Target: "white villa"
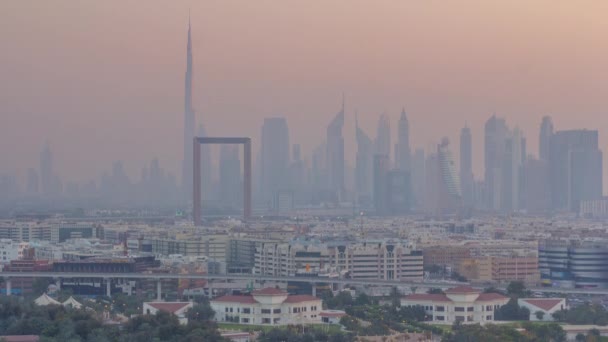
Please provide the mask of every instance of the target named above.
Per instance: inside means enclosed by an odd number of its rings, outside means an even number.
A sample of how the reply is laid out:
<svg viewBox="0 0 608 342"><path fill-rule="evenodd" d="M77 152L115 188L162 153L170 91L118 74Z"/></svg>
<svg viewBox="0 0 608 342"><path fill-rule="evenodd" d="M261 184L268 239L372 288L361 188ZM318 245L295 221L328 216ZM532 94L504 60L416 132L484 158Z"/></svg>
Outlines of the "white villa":
<svg viewBox="0 0 608 342"><path fill-rule="evenodd" d="M219 322L231 322L245 324L266 324L271 325L300 324L321 323L322 300L316 297L308 295L290 295L282 290L274 288L265 288L260 290L254 291L249 295L230 295L217 298L210 301L211 306L215 312L215 319Z"/></svg>
<svg viewBox="0 0 608 342"><path fill-rule="evenodd" d="M465 324L472 323L478 323L482 324L494 321L494 311L509 302L509 298L496 293L485 293L468 286L460 286L445 291L445 294L413 294L406 296L401 299L401 307L416 306L423 306L430 321L442 324L452 324L458 320Z"/></svg>
<svg viewBox="0 0 608 342"><path fill-rule="evenodd" d="M188 319L186 316L187 311L191 309L195 304L191 302L143 302L143 314L156 315L160 311L168 312L176 315L180 323L184 325L188 323Z"/></svg>
<svg viewBox="0 0 608 342"><path fill-rule="evenodd" d="M537 312L542 312L541 316L543 321L553 321L554 319L552 315L556 312L561 310L568 309L567 303L565 298L519 298L518 301L518 305L525 307L530 311L530 321L536 321L541 320L537 316Z"/></svg>

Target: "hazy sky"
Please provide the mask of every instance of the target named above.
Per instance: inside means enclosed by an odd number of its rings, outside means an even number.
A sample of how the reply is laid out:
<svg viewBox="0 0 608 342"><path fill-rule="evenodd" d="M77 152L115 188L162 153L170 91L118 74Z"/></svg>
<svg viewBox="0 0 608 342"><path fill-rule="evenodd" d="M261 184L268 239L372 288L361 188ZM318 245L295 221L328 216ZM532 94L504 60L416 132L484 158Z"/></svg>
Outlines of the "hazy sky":
<svg viewBox="0 0 608 342"><path fill-rule="evenodd" d="M371 136L375 136L377 118L384 110L390 115L394 138L401 106L408 112L413 146L424 146L447 135L457 156L459 130L467 120L473 131L475 172L482 177L483 153L483 122L494 112L506 118L510 126L519 125L527 135L529 151L537 154L538 128L542 115L552 115L556 129L599 128L601 148L607 153L608 135L608 1L516 0L503 1L313 0L302 1L258 0L224 1L140 0L67 1L1 0L0 5L0 172L23 173L29 167L38 167L38 154L46 140L50 141L60 176L80 180L95 178L115 160L122 159L131 176L138 177L142 165L156 155L164 166L177 174L182 156L183 99L188 8L192 14L194 63L194 103L199 123L202 118L211 135L251 135L257 141L264 116L287 116L292 143L302 143L305 155L324 138L326 124L339 109L342 91L346 94L347 117L345 131L347 159L354 160L354 109L358 110L360 122Z"/></svg>

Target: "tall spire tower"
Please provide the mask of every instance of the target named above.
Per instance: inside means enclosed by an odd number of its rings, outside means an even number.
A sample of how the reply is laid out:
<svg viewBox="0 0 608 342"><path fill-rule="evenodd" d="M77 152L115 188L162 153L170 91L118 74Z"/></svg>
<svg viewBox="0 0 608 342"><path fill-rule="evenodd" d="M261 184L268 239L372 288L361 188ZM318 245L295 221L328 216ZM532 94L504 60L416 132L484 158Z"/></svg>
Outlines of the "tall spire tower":
<svg viewBox="0 0 608 342"><path fill-rule="evenodd" d="M400 170L405 171L410 171L411 167L410 163L411 155L409 140L409 123L406 114L405 110L403 107L401 114L398 125L398 141L396 145L396 165Z"/></svg>
<svg viewBox="0 0 608 342"><path fill-rule="evenodd" d="M185 78L184 128L184 147L184 153L182 167L182 186L184 198L188 200L192 198L193 184L193 143L195 128L195 114L192 105L192 78L193 74L192 59L191 25L189 16L187 46L187 60Z"/></svg>

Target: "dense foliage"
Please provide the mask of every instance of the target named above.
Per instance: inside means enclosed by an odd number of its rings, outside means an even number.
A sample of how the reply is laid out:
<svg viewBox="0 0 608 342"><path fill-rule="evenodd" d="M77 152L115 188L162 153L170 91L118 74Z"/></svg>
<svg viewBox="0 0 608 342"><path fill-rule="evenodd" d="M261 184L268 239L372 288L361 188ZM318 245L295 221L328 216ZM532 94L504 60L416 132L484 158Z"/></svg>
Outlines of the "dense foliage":
<svg viewBox="0 0 608 342"><path fill-rule="evenodd" d="M297 329L297 327L289 327L286 329L276 328L269 331L263 332L259 335L258 342L274 342L278 341L301 342L350 342L355 341L354 335L349 333L343 333L331 334L321 331L316 330L312 331L302 332Z"/></svg>
<svg viewBox="0 0 608 342"><path fill-rule="evenodd" d="M430 331L436 334L442 334L442 329L423 323L427 317L425 311L421 306L411 307L400 307L400 293L394 288L390 295L390 304L382 305L365 294L361 294L357 298L353 299L350 293L346 291L338 293L335 297L328 293L324 295L324 302L329 309L338 309L343 310L349 315L342 318L340 322L347 330L362 336L377 336L388 335L394 332L417 332Z"/></svg>
<svg viewBox="0 0 608 342"><path fill-rule="evenodd" d="M570 309L557 311L553 315L556 321L579 325L608 325L608 312L602 305L590 303L587 303Z"/></svg>
<svg viewBox="0 0 608 342"><path fill-rule="evenodd" d="M93 310L75 309L54 305L40 307L15 297L2 297L0 301L0 335L41 335L41 342L75 342L84 341L88 342L167 341L184 341L188 342L209 341L223 341L214 323L207 320L210 308L203 304L196 305L190 314L194 319L189 321L188 325L180 325L176 316L168 313L161 312L156 315L141 315L133 318L121 328L111 325L103 325L100 319Z"/></svg>
<svg viewBox="0 0 608 342"><path fill-rule="evenodd" d="M514 321L529 320L530 316L530 312L527 308L519 306L516 298L511 298L507 304L501 307L495 311L495 320L500 321Z"/></svg>
<svg viewBox="0 0 608 342"><path fill-rule="evenodd" d="M554 342L559 342L566 341L566 334L559 324L536 324L529 322L522 323L523 332L521 333L514 328L509 326L489 324L482 326L478 324L470 325L454 324L452 332L444 336L443 341L448 342L490 341L513 342L535 342L539 341Z"/></svg>

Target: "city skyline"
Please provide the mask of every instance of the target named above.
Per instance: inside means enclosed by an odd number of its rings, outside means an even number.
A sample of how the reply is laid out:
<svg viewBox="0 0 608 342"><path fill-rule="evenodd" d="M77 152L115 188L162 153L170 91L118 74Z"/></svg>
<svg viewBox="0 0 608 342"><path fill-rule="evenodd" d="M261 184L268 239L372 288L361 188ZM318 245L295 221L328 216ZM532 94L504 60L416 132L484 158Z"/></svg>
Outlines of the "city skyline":
<svg viewBox="0 0 608 342"><path fill-rule="evenodd" d="M256 151L260 124L264 117L284 115L292 127L290 140L301 145L304 158L316 147L311 141L323 139L316 128L324 126L339 103L340 93L344 92L349 106L345 119L345 159L354 165L356 148L350 127L354 126L354 110L358 110L360 126L371 132L379 112L386 111L392 122L397 122L400 110L404 105L411 125L411 149L432 146L444 135L457 143L459 131L453 128L469 123L474 141L481 141L483 121L493 112L520 126L528 138L528 150L537 151L536 133L541 117L551 114L557 130L583 128L600 130L600 148L605 145L604 134L608 126L598 118L604 109L600 94L605 80L587 70L582 61L599 68L607 51L596 32L606 23L591 20L564 37L546 30L553 28L567 9L579 14L577 20L600 10L603 4L593 4L599 8L544 5L551 20L539 26L525 27L536 35L524 36L513 23L502 21L492 24L480 19L468 25L461 22L449 22L458 34L470 34L472 40L488 39L473 30L484 26L501 41L512 60L499 59L487 65L473 65L481 56L445 44L445 28L433 32L421 31L420 37L402 36L403 32L424 27L419 21L398 21L397 14L408 17L423 12L437 20L448 20L445 14L432 4L392 5L382 2L371 9L375 15L387 15L387 28L365 25L366 35L378 35L378 59L360 74L349 72L364 60L353 53L352 36L346 33L352 24L351 19L340 19L344 27L330 26L329 17L341 9L354 18L366 18L364 14L340 1L329 4L319 17L321 28L303 32L296 29L305 18L298 17L294 23L283 23L272 12L266 15L270 23L279 24L296 38L317 37L324 43L339 33L345 37L336 44L350 52L344 56L333 47L310 62L298 59L298 65L306 66L308 77L275 62L274 57L266 61L259 60L259 49L251 45L267 35L270 27L246 18L239 25L256 24L251 39L243 38L218 49L227 32L220 19L238 4L193 6L194 83L193 100L199 120L204 116L207 132L223 135L231 133L228 124L237 117L242 121L233 135L252 135ZM175 175L181 175L178 139L183 123L179 118L179 98L183 98L183 61L184 28L189 6L167 8L168 19L156 26L151 23L162 4L156 3L149 9L139 9L144 22L136 31L142 49L126 48L118 55L109 40L116 38L113 30L103 30L107 4L93 9L80 4L89 23L80 19L67 26L50 18L30 23L20 40L6 36L7 50L2 65L11 65L10 70L3 68L2 103L9 125L2 125L2 152L8 159L0 172L17 175L23 185L27 169L35 165L41 147L47 139L54 148L58 175L83 182L97 177L115 160L123 160L128 176L137 177L141 166L156 157ZM15 18L29 20L24 15L29 9L33 18L44 10L61 15L66 6L30 8L27 4L4 3ZM72 51L78 62L67 67L66 60L50 53L48 43L34 44L44 37ZM73 34L80 29L107 43L91 47L100 56L95 58L82 49L80 36ZM575 40L586 59L563 52L569 59L554 57L556 48ZM285 48L295 47L292 40L267 36L277 47L277 58L291 56ZM483 148L477 144L473 149L473 171L478 179L483 171ZM435 57L423 62L422 55L431 51L454 52L448 65ZM243 47L250 50L254 63L249 67L233 59ZM548 63L539 64L541 53L531 48L535 44L547 44ZM23 77L23 63L15 59L18 54L38 71ZM521 16L531 19L541 16L537 5L528 7ZM127 122L138 122L146 127L135 138ZM16 129L33 120L47 129L43 133L38 126L26 131ZM398 35L405 39L406 50L387 43ZM241 3L238 17L261 10ZM83 73L84 67L96 72L94 78L80 79L73 72ZM463 70L472 78L464 90L454 85L464 78ZM490 16L497 10L491 6L479 4L477 10ZM516 15L512 6L500 3L497 8L512 16ZM13 17L2 20L12 33L17 26ZM97 157L83 164L84 146ZM44 27L57 24L55 36L45 36ZM279 91L280 97L269 96L281 82L290 86ZM518 66L527 66L526 72L507 78ZM522 80L530 81L526 91L514 91ZM565 68L559 77L548 73L553 67ZM59 74L43 72L50 65L56 66ZM343 67L332 62L338 56L347 62ZM116 17L116 25L127 25L128 19ZM131 34L116 41L121 43L137 38ZM11 141L23 141L17 154ZM493 39L488 41L490 51L498 51ZM381 66L384 62L398 72L391 73ZM127 6L123 9L126 16L136 10ZM400 63L394 58L403 56L410 56ZM323 77L323 87L313 80ZM26 45L34 54L23 54ZM446 125L433 125L438 120L444 120ZM77 95L66 105L69 94ZM219 18L209 18L209 13L217 13ZM366 77L380 82L362 82ZM158 49L162 44L162 53L150 54ZM262 67L266 75L253 71ZM287 75L293 75L295 83L288 81ZM235 83L237 75L246 82ZM153 35L163 38L152 43ZM155 58L142 58L143 53ZM322 65L330 68L309 68ZM303 15L313 15L307 9Z"/></svg>

